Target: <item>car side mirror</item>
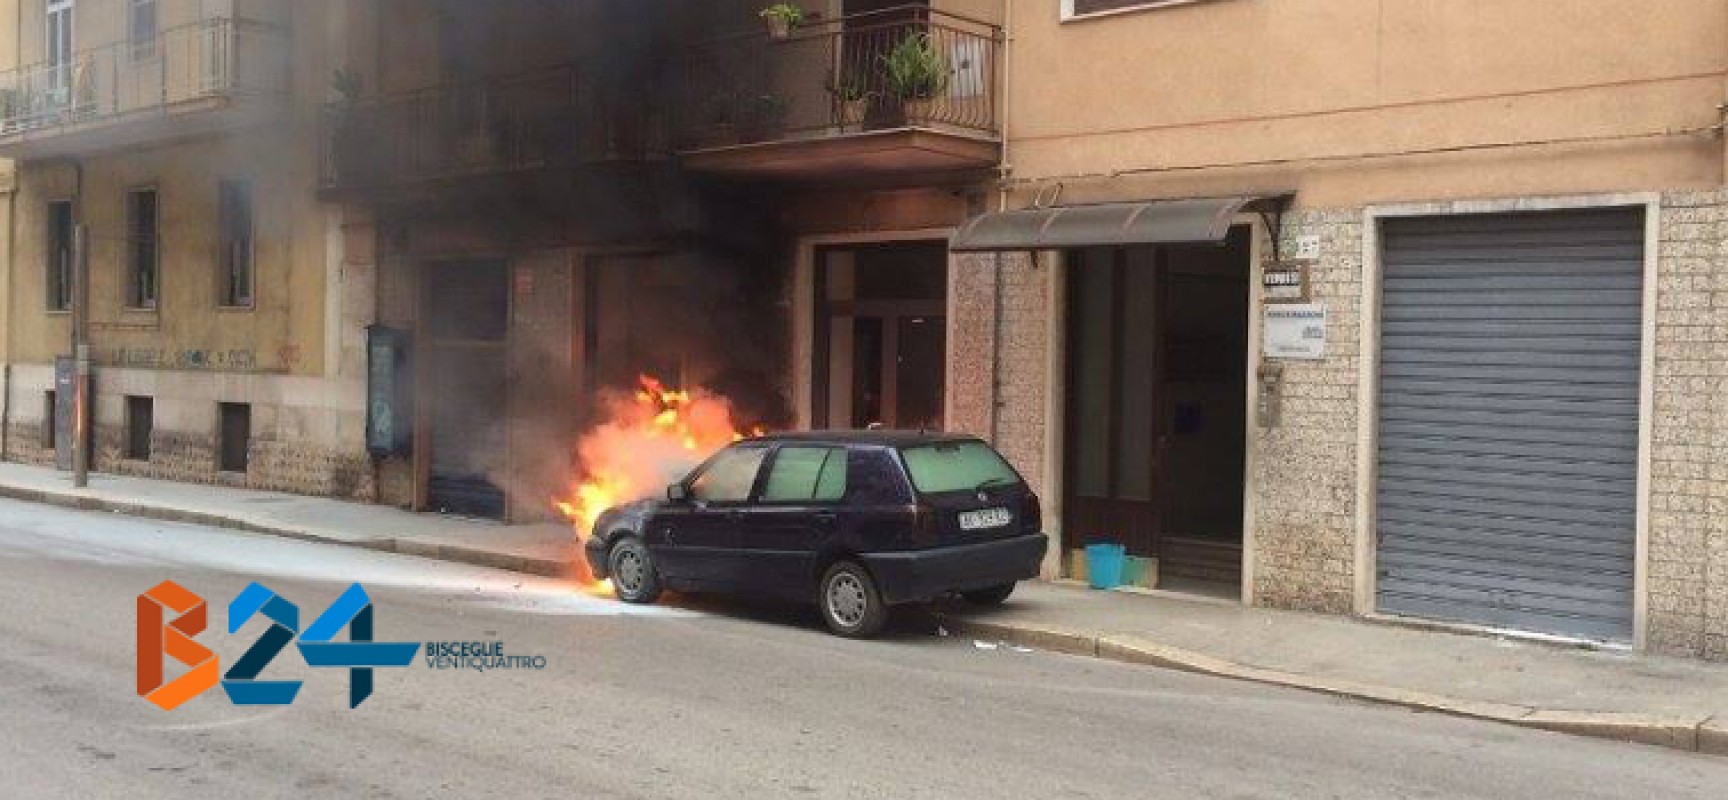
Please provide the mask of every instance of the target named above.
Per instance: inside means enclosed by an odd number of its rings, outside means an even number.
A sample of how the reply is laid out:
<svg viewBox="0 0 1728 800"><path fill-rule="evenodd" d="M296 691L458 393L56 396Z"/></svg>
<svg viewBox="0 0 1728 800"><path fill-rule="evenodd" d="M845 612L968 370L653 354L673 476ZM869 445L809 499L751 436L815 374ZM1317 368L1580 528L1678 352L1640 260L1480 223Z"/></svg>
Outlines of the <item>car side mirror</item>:
<svg viewBox="0 0 1728 800"><path fill-rule="evenodd" d="M675 483L668 486L666 490L666 496L669 501L677 503L681 503L686 502L689 498L689 492L687 487L681 483Z"/></svg>

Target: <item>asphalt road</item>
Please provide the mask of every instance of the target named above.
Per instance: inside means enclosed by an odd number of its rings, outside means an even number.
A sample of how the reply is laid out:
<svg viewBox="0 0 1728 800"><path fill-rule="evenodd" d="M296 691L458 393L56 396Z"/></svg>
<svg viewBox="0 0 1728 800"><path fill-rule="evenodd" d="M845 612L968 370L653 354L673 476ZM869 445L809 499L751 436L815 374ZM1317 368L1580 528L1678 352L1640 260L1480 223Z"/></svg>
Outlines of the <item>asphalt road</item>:
<svg viewBox="0 0 1728 800"><path fill-rule="evenodd" d="M822 633L811 614L724 604L637 611L551 581L412 558L0 501L0 797L371 797L742 798L1565 797L1721 797L1728 780L1728 760L1516 729L1220 680L943 638L904 624L885 642L845 642ZM352 581L363 581L374 600L379 641L500 641L508 654L545 657L543 670L378 669L374 697L349 710L346 670L308 667L290 647L259 677L306 682L293 706L234 707L217 688L168 713L135 695L135 596L170 578L210 601L210 626L198 640L217 651L226 670L266 627L259 619L228 635L225 605L256 579L298 605L304 627Z"/></svg>

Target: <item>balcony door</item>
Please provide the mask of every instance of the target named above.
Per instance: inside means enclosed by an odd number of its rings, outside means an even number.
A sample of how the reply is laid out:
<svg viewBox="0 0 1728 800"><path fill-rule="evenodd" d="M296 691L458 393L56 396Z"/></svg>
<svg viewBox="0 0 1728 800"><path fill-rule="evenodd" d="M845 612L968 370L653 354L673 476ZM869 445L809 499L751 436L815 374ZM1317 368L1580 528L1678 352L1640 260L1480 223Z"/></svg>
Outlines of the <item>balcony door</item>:
<svg viewBox="0 0 1728 800"><path fill-rule="evenodd" d="M908 242L827 248L819 252L817 271L817 305L813 423L819 428L864 428L876 425L889 428L941 430L944 426L946 359L946 308L947 252L944 242Z"/></svg>
<svg viewBox="0 0 1728 800"><path fill-rule="evenodd" d="M56 105L70 104L72 81L74 34L74 0L47 0L46 11L45 46L47 70L45 78L50 101Z"/></svg>

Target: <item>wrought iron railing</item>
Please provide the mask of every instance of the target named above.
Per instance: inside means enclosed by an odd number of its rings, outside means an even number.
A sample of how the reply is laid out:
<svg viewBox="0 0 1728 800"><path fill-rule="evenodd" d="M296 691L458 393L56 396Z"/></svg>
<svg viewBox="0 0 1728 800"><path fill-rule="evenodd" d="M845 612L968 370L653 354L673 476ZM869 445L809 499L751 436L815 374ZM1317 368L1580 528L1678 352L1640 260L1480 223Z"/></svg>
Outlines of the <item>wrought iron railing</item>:
<svg viewBox="0 0 1728 800"><path fill-rule="evenodd" d="M335 103L326 108L322 183L328 189L383 187L465 177L529 171L607 161L638 160L666 151L651 105L637 100L626 103L594 90L578 66L563 66L529 73L465 80L375 99Z"/></svg>
<svg viewBox="0 0 1728 800"><path fill-rule="evenodd" d="M285 94L288 87L287 37L280 27L267 23L226 18L211 18L164 31L149 41L116 43L74 53L63 61L41 63L0 73L0 136L10 136L70 125L122 119L130 115L161 111L177 103L244 94Z"/></svg>
<svg viewBox="0 0 1728 800"><path fill-rule="evenodd" d="M696 46L680 61L678 143L686 149L798 138L818 138L905 127L923 127L991 137L998 135L999 56L1004 37L997 26L920 6L907 6L843 17L801 27L782 39L765 32L713 40Z"/></svg>

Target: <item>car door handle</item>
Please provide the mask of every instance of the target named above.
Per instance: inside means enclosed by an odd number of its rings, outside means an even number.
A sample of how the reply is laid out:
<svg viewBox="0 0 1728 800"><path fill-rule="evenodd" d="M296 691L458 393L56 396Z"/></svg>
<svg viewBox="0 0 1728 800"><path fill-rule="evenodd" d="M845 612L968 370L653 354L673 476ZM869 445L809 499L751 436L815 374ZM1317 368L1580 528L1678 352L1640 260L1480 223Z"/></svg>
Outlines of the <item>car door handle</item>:
<svg viewBox="0 0 1728 800"><path fill-rule="evenodd" d="M734 510L726 513L726 518L732 522L741 522L744 518L744 514L742 511Z"/></svg>
<svg viewBox="0 0 1728 800"><path fill-rule="evenodd" d="M818 512L812 515L813 520L819 524L825 526L834 524L837 519L837 515L832 512Z"/></svg>

